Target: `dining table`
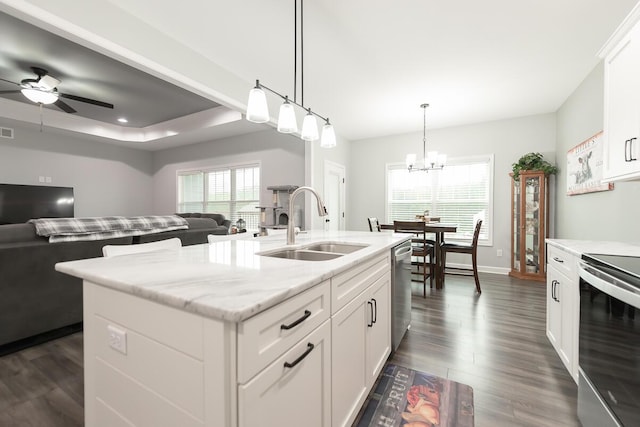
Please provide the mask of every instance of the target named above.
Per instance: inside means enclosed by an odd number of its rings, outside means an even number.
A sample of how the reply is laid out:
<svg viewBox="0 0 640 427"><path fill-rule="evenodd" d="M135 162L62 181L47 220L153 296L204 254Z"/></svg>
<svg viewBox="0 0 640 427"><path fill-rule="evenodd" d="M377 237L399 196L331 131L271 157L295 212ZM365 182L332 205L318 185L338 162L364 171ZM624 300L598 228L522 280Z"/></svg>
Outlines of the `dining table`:
<svg viewBox="0 0 640 427"><path fill-rule="evenodd" d="M441 245L444 241L444 233L452 232L456 233L458 225L453 223L416 221L424 224L425 233L431 233L435 235L435 246L434 250L435 258L434 262L435 266L434 276L434 280L436 284L436 289L442 289L444 282L444 275L445 267L440 260L442 260ZM393 230L394 228L393 224L380 224L381 230Z"/></svg>

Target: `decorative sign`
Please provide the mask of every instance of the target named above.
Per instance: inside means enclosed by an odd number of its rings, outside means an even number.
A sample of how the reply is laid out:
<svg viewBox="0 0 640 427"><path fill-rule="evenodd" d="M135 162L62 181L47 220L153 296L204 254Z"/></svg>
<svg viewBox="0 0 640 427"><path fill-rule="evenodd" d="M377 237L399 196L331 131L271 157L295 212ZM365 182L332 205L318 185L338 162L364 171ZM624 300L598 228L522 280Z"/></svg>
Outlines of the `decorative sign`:
<svg viewBox="0 0 640 427"><path fill-rule="evenodd" d="M603 132L601 131L568 151L567 156L567 195L574 195L595 192L612 190L614 187L613 183L602 183L603 169Z"/></svg>

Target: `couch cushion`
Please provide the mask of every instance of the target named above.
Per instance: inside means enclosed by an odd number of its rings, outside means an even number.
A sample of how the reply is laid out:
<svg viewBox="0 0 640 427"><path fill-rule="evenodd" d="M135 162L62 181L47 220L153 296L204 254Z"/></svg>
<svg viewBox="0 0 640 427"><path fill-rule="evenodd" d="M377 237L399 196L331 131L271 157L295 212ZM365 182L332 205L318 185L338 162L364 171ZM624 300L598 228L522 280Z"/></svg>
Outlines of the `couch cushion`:
<svg viewBox="0 0 640 427"><path fill-rule="evenodd" d="M29 223L22 223L18 224L6 224L0 226L0 243L30 242L37 241L46 240L46 238L41 237L36 234L34 225Z"/></svg>
<svg viewBox="0 0 640 427"><path fill-rule="evenodd" d="M213 228L217 227L218 223L214 219L210 218L204 218L190 217L185 219L189 225L189 229L194 229Z"/></svg>

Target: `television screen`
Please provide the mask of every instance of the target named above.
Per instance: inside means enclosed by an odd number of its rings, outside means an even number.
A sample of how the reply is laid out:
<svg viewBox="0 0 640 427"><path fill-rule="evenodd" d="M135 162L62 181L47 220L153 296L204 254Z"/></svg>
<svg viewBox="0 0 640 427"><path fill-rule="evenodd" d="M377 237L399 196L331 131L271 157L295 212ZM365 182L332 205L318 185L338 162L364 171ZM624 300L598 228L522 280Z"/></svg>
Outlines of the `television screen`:
<svg viewBox="0 0 640 427"><path fill-rule="evenodd" d="M67 187L40 186L8 184L0 184L0 224L24 223L30 219L39 218L53 218L74 217L74 197L73 188Z"/></svg>

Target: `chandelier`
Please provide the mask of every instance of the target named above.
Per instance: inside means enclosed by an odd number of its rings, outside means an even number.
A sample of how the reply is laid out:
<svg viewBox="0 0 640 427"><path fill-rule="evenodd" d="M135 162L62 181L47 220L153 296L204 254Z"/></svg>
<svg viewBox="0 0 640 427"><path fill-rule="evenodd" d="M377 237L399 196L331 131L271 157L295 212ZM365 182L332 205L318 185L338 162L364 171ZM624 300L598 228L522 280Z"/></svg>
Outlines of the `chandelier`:
<svg viewBox="0 0 640 427"><path fill-rule="evenodd" d="M308 141L316 141L320 137L320 146L326 148L330 148L336 145L335 131L328 118L322 116L308 107L304 107L304 80L303 20L303 0L300 0L301 66L301 103L297 102L296 88L297 84L297 49L296 49L298 37L297 24L298 19L297 6L298 0L294 0L294 12L295 16L294 31L294 96L291 100L288 95L283 95L256 80L256 86L250 90L246 114L246 119L251 122L258 123L267 123L270 119L265 90L279 97L284 101L280 108L277 125L277 130L282 133L297 133L298 129L294 106L298 106L306 112L300 134L302 139ZM320 118L324 123L321 137L319 135L316 117Z"/></svg>
<svg viewBox="0 0 640 427"><path fill-rule="evenodd" d="M419 106L424 110L423 133L423 154L422 163L416 163L416 154L407 154L406 161L407 168L409 172L418 171L440 170L444 168L447 158L446 154L440 154L436 151L426 152L426 109L430 105L425 103Z"/></svg>

